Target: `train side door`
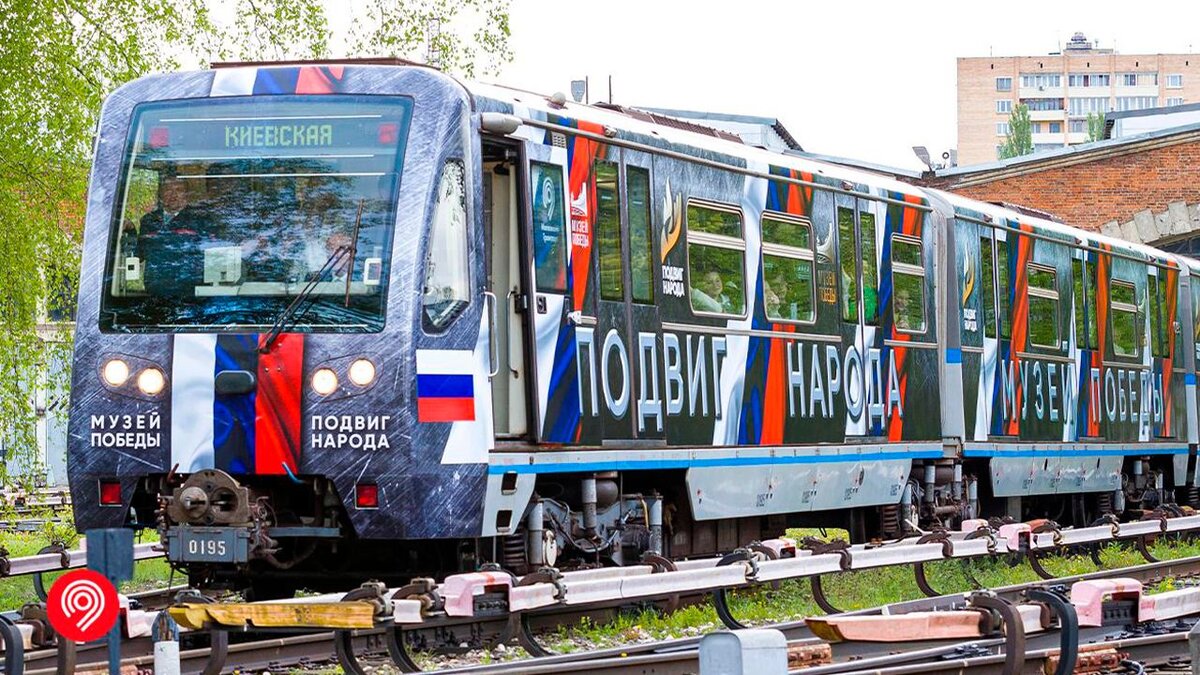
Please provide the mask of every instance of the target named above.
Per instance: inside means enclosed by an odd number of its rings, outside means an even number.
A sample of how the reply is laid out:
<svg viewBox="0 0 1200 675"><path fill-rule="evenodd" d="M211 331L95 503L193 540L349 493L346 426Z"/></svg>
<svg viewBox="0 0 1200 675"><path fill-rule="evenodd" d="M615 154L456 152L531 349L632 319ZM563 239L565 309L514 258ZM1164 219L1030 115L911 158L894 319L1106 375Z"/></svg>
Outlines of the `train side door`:
<svg viewBox="0 0 1200 675"><path fill-rule="evenodd" d="M596 267L594 303L595 331L592 338L594 347L585 358L599 381L599 399L586 402L585 409L594 410L593 406L598 406L606 440L633 438L636 401L633 386L635 371L633 357L637 345L631 338L628 298L629 294L628 251L622 182L621 152L619 148L602 146L597 152L593 162L590 181L595 227Z"/></svg>
<svg viewBox="0 0 1200 675"><path fill-rule="evenodd" d="M859 403L848 409L846 417L846 436L877 435L880 431L873 431L872 416L868 384L878 392L883 380L872 382L867 377L875 377L870 362L871 350L878 349L875 343L879 315L877 237L876 215L871 209L870 202L839 194L836 200L835 209L841 289L839 297L839 308L844 345L851 346L859 358L859 367L843 368L844 380L841 384L848 394L843 399Z"/></svg>

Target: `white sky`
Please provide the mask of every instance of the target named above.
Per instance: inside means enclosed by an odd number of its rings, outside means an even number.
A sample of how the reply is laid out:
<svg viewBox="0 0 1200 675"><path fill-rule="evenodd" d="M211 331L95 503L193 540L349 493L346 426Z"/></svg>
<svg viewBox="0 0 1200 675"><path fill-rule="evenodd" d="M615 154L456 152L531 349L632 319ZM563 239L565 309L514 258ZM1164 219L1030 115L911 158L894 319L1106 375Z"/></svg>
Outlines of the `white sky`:
<svg viewBox="0 0 1200 675"><path fill-rule="evenodd" d="M607 77L612 74L615 103L778 117L806 150L909 168L921 168L910 147L925 144L935 158L956 144L956 57L1034 55L1057 51L1077 30L1122 53L1174 53L1200 50L1200 4L1195 0L1122 2L1065 0L1029 3L968 0L931 2L728 0L723 2L659 0L511 0L511 44L515 58L494 81L544 93L563 92L570 96L570 80L590 77L592 101L607 99Z"/></svg>

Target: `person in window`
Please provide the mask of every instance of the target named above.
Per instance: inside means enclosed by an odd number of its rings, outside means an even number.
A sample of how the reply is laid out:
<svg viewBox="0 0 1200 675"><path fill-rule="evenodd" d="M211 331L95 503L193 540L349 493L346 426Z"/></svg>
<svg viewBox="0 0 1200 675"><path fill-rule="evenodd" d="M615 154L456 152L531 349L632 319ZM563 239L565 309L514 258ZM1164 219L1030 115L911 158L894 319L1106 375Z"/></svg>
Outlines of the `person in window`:
<svg viewBox="0 0 1200 675"><path fill-rule="evenodd" d="M699 284L691 289L691 299L693 308L699 311L719 313L733 313L734 309L732 300L725 292L722 277L716 270L710 270L701 279Z"/></svg>
<svg viewBox="0 0 1200 675"><path fill-rule="evenodd" d="M185 179L165 174L160 185L159 207L141 218L137 250L145 269L145 290L152 295L180 296L187 295L190 288L201 281L203 273L201 246L212 229L212 219L207 209L200 205L192 203Z"/></svg>
<svg viewBox="0 0 1200 675"><path fill-rule="evenodd" d="M184 180L171 173L164 173L160 180L158 192L159 196L156 208L142 216L139 224L136 249L138 257L144 261L146 259L145 248L156 238L170 231L180 224L185 224L191 214L185 214L184 219L177 222L179 215L189 204L187 188Z"/></svg>
<svg viewBox="0 0 1200 675"><path fill-rule="evenodd" d="M770 282L764 281L764 303L766 310L766 315L770 318L795 318L793 317L781 317L782 299L774 290L773 286ZM782 288L781 284L778 288Z"/></svg>

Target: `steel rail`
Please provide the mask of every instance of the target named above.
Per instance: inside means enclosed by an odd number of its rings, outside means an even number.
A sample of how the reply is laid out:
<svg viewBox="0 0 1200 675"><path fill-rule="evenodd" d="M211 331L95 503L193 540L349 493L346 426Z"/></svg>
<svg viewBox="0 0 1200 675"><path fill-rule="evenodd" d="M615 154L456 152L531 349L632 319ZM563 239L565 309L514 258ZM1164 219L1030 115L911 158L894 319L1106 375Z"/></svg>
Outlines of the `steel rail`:
<svg viewBox="0 0 1200 675"><path fill-rule="evenodd" d="M697 648L701 638L695 637L515 661L496 665L459 667L444 672L483 675L590 672L615 673L644 673L648 667L661 674L695 672ZM229 645L229 660L244 669L277 667L306 662L332 661L335 645L332 632L271 638ZM1200 574L1200 556L1057 578L1055 584L1092 579L1127 577L1146 582L1169 576L1178 578ZM940 645L909 645L910 649L881 657L880 665L896 666L905 663L928 663L929 659L952 656L966 644L986 647L1001 644L1001 639L984 639ZM961 606L968 594L962 593L890 604L885 606L849 612L846 616L923 611ZM123 663L142 666L152 664L152 645L146 637L123 642ZM382 643L384 628L353 633L353 648L356 653L385 653ZM54 649L29 653L27 675L49 675L56 673ZM209 649L188 649L181 654L184 672L201 672L209 660ZM802 620L772 625L793 640L815 641ZM79 665L103 664L105 657L102 643L93 643L79 648ZM1015 599L1022 593L1049 585L1047 581L1034 581L994 589L998 597ZM869 658L870 649L860 647L854 655L857 659ZM867 667L870 661L855 661L857 667ZM884 646L887 651L895 650L896 645Z"/></svg>
<svg viewBox="0 0 1200 675"><path fill-rule="evenodd" d="M0 555L0 577L10 577L52 572L84 567L87 565L87 553L85 548L57 551L35 555L13 558ZM156 548L160 545L156 542L134 545L134 560L139 561L162 557L164 553Z"/></svg>

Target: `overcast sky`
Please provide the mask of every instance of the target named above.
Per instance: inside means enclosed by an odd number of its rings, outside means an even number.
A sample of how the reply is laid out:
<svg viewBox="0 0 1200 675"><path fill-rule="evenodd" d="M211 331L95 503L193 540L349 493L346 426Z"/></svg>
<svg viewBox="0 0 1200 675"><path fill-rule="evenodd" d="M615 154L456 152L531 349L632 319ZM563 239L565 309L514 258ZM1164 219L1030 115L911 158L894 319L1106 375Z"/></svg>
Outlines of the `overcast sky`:
<svg viewBox="0 0 1200 675"><path fill-rule="evenodd" d="M607 99L607 76L612 75L615 103L779 117L806 150L910 168L921 168L910 147L924 144L935 157L956 144L956 57L1034 55L1058 51L1076 30L1122 53L1174 53L1200 50L1200 4L1194 0L1118 2L1092 0L1025 3L960 0L956 2L799 2L743 0L677 2L661 0L512 0L511 24L514 59L494 81L546 93L570 92L570 80L590 77L592 101Z"/></svg>

